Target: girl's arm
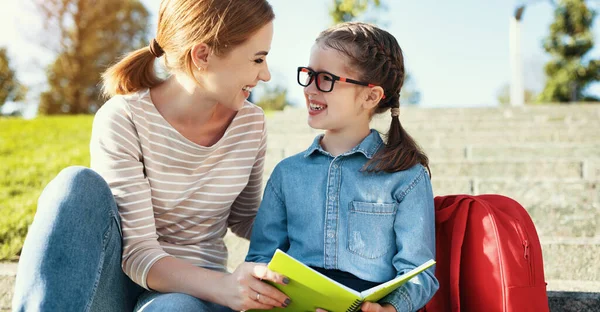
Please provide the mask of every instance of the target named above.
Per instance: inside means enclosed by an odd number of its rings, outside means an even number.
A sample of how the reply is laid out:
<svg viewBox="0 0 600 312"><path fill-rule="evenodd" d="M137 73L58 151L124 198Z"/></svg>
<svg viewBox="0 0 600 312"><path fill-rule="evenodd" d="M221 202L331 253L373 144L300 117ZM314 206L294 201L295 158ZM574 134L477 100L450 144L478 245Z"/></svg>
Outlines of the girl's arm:
<svg viewBox="0 0 600 312"><path fill-rule="evenodd" d="M434 198L428 173L424 167L419 166L418 174L408 186L398 194L400 203L399 214L396 218L394 226L398 253L393 258L393 264L399 276L409 271L431 259L435 259L435 227ZM416 311L425 305L433 296L440 286L434 275L434 265L417 276L417 280L411 280L379 301L380 304L389 303L398 311Z"/></svg>
<svg viewBox="0 0 600 312"><path fill-rule="evenodd" d="M287 228L287 215L285 205L280 190L281 184L279 164L274 170L266 186L262 202L255 220L250 241L249 251L246 257L246 261L251 262L268 263L271 259L276 249L281 249L285 251L289 248L289 244Z"/></svg>

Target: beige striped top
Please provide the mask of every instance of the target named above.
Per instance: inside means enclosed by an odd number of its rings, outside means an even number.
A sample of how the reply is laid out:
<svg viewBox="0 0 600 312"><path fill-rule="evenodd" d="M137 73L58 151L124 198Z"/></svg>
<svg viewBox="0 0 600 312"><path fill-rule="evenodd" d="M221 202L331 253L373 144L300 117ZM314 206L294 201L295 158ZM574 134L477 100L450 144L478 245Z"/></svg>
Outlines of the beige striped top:
<svg viewBox="0 0 600 312"><path fill-rule="evenodd" d="M119 209L123 239L122 264L124 272L136 283L148 289L146 282L148 270L158 260L169 255L186 260L197 266L222 270L226 270L227 252L223 239L228 227L237 235L248 238L261 198L263 169L266 147L266 131L264 114L261 108L247 102L235 116L222 138L211 147L204 147L190 141L173 128L157 110L151 101L149 89L132 95L114 97L102 106L95 115L90 146L91 154L91 167L106 180L111 189Z"/></svg>

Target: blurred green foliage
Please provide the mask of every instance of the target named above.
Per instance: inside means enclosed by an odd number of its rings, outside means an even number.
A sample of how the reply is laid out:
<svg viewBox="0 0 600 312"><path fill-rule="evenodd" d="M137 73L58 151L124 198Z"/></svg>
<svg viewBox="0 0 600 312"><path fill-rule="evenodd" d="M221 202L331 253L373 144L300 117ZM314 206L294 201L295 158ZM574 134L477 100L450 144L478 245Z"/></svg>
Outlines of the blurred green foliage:
<svg viewBox="0 0 600 312"><path fill-rule="evenodd" d="M0 109L6 101L22 101L26 94L27 88L19 82L17 78L14 70L11 65L9 56L6 48L0 47Z"/></svg>
<svg viewBox="0 0 600 312"><path fill-rule="evenodd" d="M366 12L369 7L371 3L377 7L381 6L380 0L332 0L333 4L330 10L330 15L334 24L345 22L352 21Z"/></svg>
<svg viewBox="0 0 600 312"><path fill-rule="evenodd" d="M273 111L278 111L283 110L286 106L291 105L287 98L287 89L283 87L278 85L274 86L274 87L270 85L265 87L264 93L256 103L259 106L263 108L266 112Z"/></svg>

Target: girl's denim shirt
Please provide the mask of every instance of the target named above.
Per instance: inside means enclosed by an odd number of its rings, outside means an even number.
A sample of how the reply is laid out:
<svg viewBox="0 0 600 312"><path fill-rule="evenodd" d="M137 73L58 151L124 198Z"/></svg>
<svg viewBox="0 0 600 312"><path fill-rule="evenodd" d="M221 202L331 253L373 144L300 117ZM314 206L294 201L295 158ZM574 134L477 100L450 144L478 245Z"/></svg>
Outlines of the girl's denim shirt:
<svg viewBox="0 0 600 312"><path fill-rule="evenodd" d="M435 257L435 236L434 199L428 171L420 164L407 170L391 173L367 173L361 170L366 163L384 144L378 132L372 129L370 133L358 146L343 154L334 157L319 146L322 135L317 136L311 146L304 152L285 159L276 166L266 186L263 199L254 224L249 252L245 261L269 263L277 247L307 265L349 272L364 280L383 283L418 266ZM433 266L378 302L391 304L399 311L416 311L430 300L439 286Z"/></svg>

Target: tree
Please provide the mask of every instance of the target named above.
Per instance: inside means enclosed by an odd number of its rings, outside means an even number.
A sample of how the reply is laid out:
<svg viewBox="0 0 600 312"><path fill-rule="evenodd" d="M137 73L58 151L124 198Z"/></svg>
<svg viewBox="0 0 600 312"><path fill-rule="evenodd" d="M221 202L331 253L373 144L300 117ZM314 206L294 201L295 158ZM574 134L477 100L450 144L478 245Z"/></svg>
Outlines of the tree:
<svg viewBox="0 0 600 312"><path fill-rule="evenodd" d="M7 101L21 101L24 99L26 92L26 87L20 83L16 77L15 71L11 68L10 64L10 60L6 48L0 48L0 109Z"/></svg>
<svg viewBox="0 0 600 312"><path fill-rule="evenodd" d="M369 7L369 4L373 3L378 8L381 4L381 0L333 0L333 5L330 11L330 15L332 18L334 25L340 23L354 20L366 12Z"/></svg>
<svg viewBox="0 0 600 312"><path fill-rule="evenodd" d="M364 14L370 7L370 5L374 5L374 7L379 9L383 7L381 0L333 0L333 5L330 11L330 15L334 24L356 20ZM411 75L407 72L405 76L405 80L401 92L401 103L412 104L419 104L421 96Z"/></svg>
<svg viewBox="0 0 600 312"><path fill-rule="evenodd" d="M262 107L265 111L274 110L283 110L286 106L291 105L287 99L287 89L286 89L278 85L272 87L268 85L264 87L263 95L260 98L256 103L258 106Z"/></svg>
<svg viewBox="0 0 600 312"><path fill-rule="evenodd" d="M149 13L139 0L37 0L36 5L42 13L46 28L57 33L59 43L56 48L57 58L47 69L47 78L49 90L41 94L39 112L43 114L83 114L92 113L102 105L100 80L102 72L121 55L146 45Z"/></svg>
<svg viewBox="0 0 600 312"><path fill-rule="evenodd" d="M550 27L550 34L544 41L544 49L553 57L545 66L547 81L544 89L537 99L541 102L597 101L600 99L584 94L586 88L590 83L600 80L600 60L586 60L586 55L593 47L594 43L591 28L596 13L587 7L585 0L561 0L556 3L554 15L555 20Z"/></svg>
<svg viewBox="0 0 600 312"><path fill-rule="evenodd" d="M502 106L506 106L510 105L510 85L507 83L500 88L497 93L497 97L498 103ZM534 91L529 89L525 89L525 103L527 104L531 104L535 103L536 99L536 95Z"/></svg>

